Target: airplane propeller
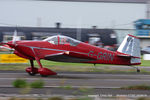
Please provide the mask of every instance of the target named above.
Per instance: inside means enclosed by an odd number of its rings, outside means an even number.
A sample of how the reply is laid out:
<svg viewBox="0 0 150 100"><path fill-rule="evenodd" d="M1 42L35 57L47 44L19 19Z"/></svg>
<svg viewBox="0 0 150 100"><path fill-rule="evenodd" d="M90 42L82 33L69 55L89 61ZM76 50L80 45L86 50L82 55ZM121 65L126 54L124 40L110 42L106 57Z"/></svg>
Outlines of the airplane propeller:
<svg viewBox="0 0 150 100"><path fill-rule="evenodd" d="M14 49L9 46L8 43L1 42L0 44L0 48L6 49L10 51L11 54L14 50ZM13 36L12 40L12 44L16 44L16 42L18 39L17 34L17 30L15 30Z"/></svg>
<svg viewBox="0 0 150 100"><path fill-rule="evenodd" d="M0 45L1 45L5 44L1 42Z"/></svg>

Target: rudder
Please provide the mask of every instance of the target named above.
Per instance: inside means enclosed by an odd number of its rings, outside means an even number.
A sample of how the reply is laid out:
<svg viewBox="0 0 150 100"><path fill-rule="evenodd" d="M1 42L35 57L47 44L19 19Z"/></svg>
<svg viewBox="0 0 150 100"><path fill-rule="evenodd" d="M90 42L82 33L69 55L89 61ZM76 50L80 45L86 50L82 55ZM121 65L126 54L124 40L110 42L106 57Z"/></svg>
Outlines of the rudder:
<svg viewBox="0 0 150 100"><path fill-rule="evenodd" d="M117 52L129 55L131 56L131 62L130 60L131 64L140 64L141 62L140 57L141 59L140 46L140 40L136 37L129 34L128 34L123 41L119 47L117 51Z"/></svg>

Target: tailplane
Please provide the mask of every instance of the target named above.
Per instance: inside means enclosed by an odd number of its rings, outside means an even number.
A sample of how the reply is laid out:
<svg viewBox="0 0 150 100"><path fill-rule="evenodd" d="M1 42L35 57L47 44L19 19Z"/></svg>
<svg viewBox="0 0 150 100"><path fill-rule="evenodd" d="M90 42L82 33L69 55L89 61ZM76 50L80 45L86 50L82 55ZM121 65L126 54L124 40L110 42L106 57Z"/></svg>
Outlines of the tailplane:
<svg viewBox="0 0 150 100"><path fill-rule="evenodd" d="M131 62L130 60L131 64L140 64L141 62L140 57L141 59L140 46L140 40L136 37L129 34L128 34L123 41L117 51L119 54L123 54L122 55L131 57Z"/></svg>

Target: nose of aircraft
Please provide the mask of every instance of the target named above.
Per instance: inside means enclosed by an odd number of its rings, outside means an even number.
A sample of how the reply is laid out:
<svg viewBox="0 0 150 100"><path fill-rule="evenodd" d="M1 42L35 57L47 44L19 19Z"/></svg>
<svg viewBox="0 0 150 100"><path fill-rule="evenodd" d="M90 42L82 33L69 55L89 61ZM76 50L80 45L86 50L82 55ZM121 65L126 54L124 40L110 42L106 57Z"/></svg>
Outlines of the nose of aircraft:
<svg viewBox="0 0 150 100"><path fill-rule="evenodd" d="M0 45L3 45L3 43L0 43Z"/></svg>

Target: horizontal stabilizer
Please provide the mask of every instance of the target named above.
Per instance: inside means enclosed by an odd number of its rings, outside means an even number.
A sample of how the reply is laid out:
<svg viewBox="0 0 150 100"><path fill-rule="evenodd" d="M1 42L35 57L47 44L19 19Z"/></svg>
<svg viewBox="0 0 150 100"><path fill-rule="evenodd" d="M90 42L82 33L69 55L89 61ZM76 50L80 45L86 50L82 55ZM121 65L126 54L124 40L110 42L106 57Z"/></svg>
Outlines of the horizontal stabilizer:
<svg viewBox="0 0 150 100"><path fill-rule="evenodd" d="M126 57L131 57L131 55L126 54L118 52L117 51L117 56Z"/></svg>

